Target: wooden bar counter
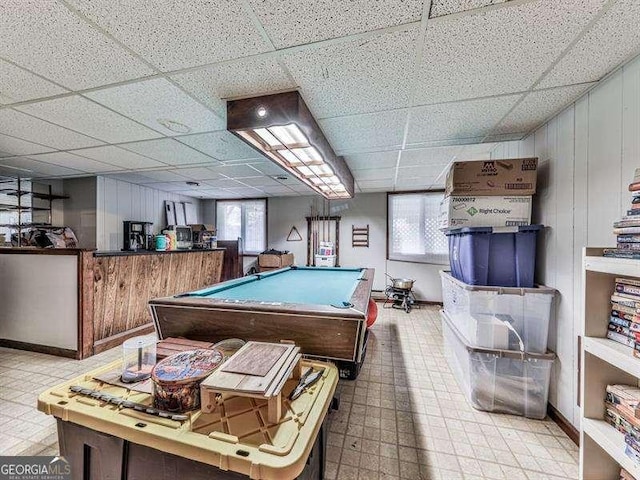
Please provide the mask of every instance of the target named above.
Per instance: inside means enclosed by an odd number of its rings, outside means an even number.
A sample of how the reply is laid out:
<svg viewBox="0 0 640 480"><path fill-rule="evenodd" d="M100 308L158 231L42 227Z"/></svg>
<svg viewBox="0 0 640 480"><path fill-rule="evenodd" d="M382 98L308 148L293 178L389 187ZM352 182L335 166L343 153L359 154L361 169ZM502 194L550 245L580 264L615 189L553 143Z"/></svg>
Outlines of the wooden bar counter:
<svg viewBox="0 0 640 480"><path fill-rule="evenodd" d="M23 349L81 359L121 344L126 338L153 332L154 328L148 306L148 300L200 288L220 282L224 253L224 248L208 250L115 252L97 252L92 250L76 249L0 248L0 267L2 288L0 288L0 346Z"/></svg>

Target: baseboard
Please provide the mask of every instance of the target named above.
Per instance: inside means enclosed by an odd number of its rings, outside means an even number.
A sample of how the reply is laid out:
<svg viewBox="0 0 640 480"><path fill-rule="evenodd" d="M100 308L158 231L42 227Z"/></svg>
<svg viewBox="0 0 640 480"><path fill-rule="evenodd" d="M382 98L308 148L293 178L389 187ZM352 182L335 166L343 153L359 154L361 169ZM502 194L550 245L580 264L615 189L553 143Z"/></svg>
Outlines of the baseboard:
<svg viewBox="0 0 640 480"><path fill-rule="evenodd" d="M105 351L122 344L127 339L135 336L153 333L155 330L153 323L149 323L115 335L94 342L93 355L97 354Z"/></svg>
<svg viewBox="0 0 640 480"><path fill-rule="evenodd" d="M50 346L18 341L7 339L0 339L0 347L29 351L62 357L76 359L77 357L77 351L73 350Z"/></svg>
<svg viewBox="0 0 640 480"><path fill-rule="evenodd" d="M557 410L554 406L549 403L548 405L547 414L574 443L579 446L580 439L580 435L578 430Z"/></svg>

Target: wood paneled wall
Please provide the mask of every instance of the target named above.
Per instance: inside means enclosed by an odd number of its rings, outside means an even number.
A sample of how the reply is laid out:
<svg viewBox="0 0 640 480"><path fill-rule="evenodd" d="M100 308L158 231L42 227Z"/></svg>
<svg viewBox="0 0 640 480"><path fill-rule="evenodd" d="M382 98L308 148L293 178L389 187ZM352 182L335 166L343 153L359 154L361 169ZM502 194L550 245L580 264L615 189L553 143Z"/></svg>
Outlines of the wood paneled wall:
<svg viewBox="0 0 640 480"><path fill-rule="evenodd" d="M98 353L122 342L125 337L153 330L147 301L154 298L172 295L208 286L220 282L224 251L218 251L194 251L186 253L141 254L129 255L101 256L94 258L92 266L93 276L89 279L93 284L92 312L93 340L91 347L92 352L86 354Z"/></svg>
<svg viewBox="0 0 640 480"><path fill-rule="evenodd" d="M631 202L627 186L632 181L635 168L640 168L640 58L636 58L562 112L521 141L503 143L494 150L492 158L539 156L540 167L538 193L534 201L534 221L547 226L538 246L537 281L560 290L555 321L550 325L549 345L559 356L554 367L549 401L578 428L580 413L577 405L579 357L578 352L578 336L582 334L583 303L582 282L582 248L586 246L615 246L616 240L612 232L612 223L623 216Z"/></svg>

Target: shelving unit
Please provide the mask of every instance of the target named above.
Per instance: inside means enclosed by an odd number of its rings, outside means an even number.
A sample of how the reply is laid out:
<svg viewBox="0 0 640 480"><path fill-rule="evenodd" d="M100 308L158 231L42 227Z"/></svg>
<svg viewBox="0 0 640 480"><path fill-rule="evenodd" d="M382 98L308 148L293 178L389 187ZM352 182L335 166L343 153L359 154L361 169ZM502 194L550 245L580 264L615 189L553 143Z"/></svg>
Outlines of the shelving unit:
<svg viewBox="0 0 640 480"><path fill-rule="evenodd" d="M25 182L19 178L15 179L5 179L0 182L0 195L5 195L11 197L16 197L16 203L4 203L0 202L0 212L18 212L17 223L0 223L0 227L17 230L18 236L18 246L21 246L22 240L22 231L28 228L36 227L39 228L55 228L52 224L52 209L54 200L61 200L69 197L52 193L51 185L46 185L48 192L41 192L33 191L33 182L30 190L23 188ZM24 223L22 215L25 213L32 213L39 212L45 213L42 219L43 221L36 222L32 220ZM41 201L48 202L43 205L34 205L33 199ZM30 198L29 202L24 203L24 197Z"/></svg>
<svg viewBox="0 0 640 480"><path fill-rule="evenodd" d="M583 253L584 312L583 327L581 377L581 400L582 416L581 421L580 478L586 480L618 479L620 467L623 467L636 478L640 480L640 467L625 454L625 446L624 435L604 421L606 385L615 383L638 385L640 377L640 358L634 357L632 349L606 338L611 309L610 296L615 291L615 277L640 277L640 261L634 260L602 257L602 248L586 248Z"/></svg>

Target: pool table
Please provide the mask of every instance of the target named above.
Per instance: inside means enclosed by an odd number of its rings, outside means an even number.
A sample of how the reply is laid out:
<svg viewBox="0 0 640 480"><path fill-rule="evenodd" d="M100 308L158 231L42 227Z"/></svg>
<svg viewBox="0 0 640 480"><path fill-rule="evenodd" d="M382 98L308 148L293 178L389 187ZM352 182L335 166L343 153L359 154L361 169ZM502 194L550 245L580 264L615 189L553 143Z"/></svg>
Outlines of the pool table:
<svg viewBox="0 0 640 480"><path fill-rule="evenodd" d="M168 297L150 300L149 304L159 338L180 337L196 340L215 342L233 337L257 341L293 341L306 356L346 363L348 374L341 367L341 377L356 377L366 349L366 322L374 270L365 268L298 267L294 266L231 280L205 288Z"/></svg>

